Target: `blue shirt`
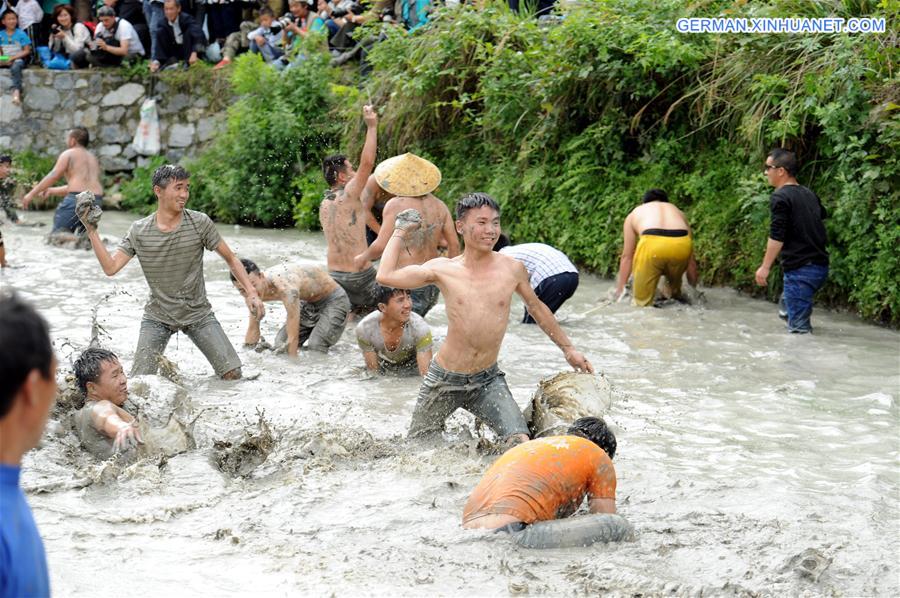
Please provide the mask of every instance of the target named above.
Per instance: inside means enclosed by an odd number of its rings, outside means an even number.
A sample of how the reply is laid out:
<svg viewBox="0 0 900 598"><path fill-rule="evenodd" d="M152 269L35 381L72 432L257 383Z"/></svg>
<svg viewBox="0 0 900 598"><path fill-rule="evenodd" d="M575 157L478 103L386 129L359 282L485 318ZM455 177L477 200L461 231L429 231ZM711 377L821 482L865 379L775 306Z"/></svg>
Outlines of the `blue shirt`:
<svg viewBox="0 0 900 598"><path fill-rule="evenodd" d="M50 595L49 580L44 547L25 497L19 485L20 468L0 464L0 598L32 596L42 597Z"/></svg>
<svg viewBox="0 0 900 598"><path fill-rule="evenodd" d="M20 29L16 29L12 35L8 34L4 27L0 31L0 51L4 55L11 56L19 53L27 46L31 46L31 41L27 34Z"/></svg>

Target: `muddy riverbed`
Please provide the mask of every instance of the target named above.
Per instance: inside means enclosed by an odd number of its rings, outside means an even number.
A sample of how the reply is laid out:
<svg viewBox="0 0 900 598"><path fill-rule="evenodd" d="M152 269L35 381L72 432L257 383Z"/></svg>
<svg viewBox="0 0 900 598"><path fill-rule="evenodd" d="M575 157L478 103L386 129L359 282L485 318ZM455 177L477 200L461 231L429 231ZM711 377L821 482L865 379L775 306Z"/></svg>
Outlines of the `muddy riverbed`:
<svg viewBox="0 0 900 598"><path fill-rule="evenodd" d="M900 409L900 335L846 315L815 310L813 336L786 335L773 305L723 289L708 289L706 307L642 309L600 304L612 282L588 276L559 314L570 337L615 387L609 421L617 435L618 507L638 532L633 543L539 552L515 547L497 535L462 530L459 519L466 497L494 457L479 450L469 415L453 416L444 445L410 445L402 441L416 397L417 379L372 379L360 373L361 360L350 327L329 356L302 354L299 360L241 349L247 309L229 282L225 263L207 252L205 271L211 304L254 379L232 383L216 380L204 358L183 334L172 338L166 354L177 366L193 407L196 449L168 458L149 458L130 463L101 463L83 454L63 425L52 424L40 448L25 456L23 480L46 546L55 595L481 595L536 594L567 595L900 595ZM63 373L91 337L91 310L108 294L98 310L100 340L130 367L147 290L136 259L115 278L105 277L91 252L50 248L41 241L45 229L3 227L11 269L0 275L0 286L16 288L48 318ZM568 368L561 354L536 326L523 327L517 300L500 361L516 401L524 408L541 378ZM322 235L221 226L221 232L234 250L266 267L284 261L324 264ZM221 456L251 438L268 457L241 470L240 456ZM101 224L101 233L115 243L135 216L107 212ZM285 317L282 307L270 304L262 335L272 340ZM446 333L445 311L441 303L427 317L439 342ZM142 389L169 385L150 376ZM49 223L49 212L28 216Z"/></svg>

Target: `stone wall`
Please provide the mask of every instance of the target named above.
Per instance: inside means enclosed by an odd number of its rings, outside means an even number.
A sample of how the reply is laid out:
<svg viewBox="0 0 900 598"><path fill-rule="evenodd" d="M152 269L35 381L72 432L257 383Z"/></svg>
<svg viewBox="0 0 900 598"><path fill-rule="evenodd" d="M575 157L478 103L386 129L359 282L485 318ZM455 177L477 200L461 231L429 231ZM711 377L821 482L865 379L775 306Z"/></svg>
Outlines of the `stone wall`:
<svg viewBox="0 0 900 598"><path fill-rule="evenodd" d="M22 104L18 107L11 102L8 71L0 73L0 87L4 91L0 103L0 153L29 150L39 154L55 155L65 148L65 131L72 126L84 125L91 134L91 148L100 159L102 167L108 172L129 171L146 163L147 157L137 155L130 145L139 121L139 109L148 92L146 84L128 80L115 70L55 71L32 67L24 71ZM172 91L163 79L156 81L155 95L160 122L161 154L173 161L194 153L205 143L214 137L224 124L224 114L213 111L207 98L202 94L192 95Z"/></svg>

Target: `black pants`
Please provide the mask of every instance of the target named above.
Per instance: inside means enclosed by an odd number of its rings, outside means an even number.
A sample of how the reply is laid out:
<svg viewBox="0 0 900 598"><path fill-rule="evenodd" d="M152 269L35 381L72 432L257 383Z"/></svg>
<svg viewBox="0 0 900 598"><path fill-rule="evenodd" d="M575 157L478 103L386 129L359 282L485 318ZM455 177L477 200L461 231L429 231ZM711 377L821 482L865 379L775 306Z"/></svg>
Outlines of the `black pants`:
<svg viewBox="0 0 900 598"><path fill-rule="evenodd" d="M535 292L538 298L554 313L560 308L562 304L572 296L578 287L579 277L577 273L566 272L549 277L544 280L535 288ZM526 309L524 314L523 323L535 323L535 321L531 316Z"/></svg>

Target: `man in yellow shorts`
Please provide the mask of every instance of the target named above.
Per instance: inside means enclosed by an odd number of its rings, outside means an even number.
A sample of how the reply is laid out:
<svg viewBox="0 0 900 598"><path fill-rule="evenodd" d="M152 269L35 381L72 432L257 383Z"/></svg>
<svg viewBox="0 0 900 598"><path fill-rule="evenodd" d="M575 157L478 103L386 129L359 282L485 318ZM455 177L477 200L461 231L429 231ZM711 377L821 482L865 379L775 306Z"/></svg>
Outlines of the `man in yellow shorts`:
<svg viewBox="0 0 900 598"><path fill-rule="evenodd" d="M666 193L659 189L651 189L644 194L642 204L631 211L624 221L624 244L614 297L615 301L622 297L628 278L634 272L633 288L634 304L642 307L652 305L660 277L665 276L667 284L665 295L669 298L681 299L682 276L686 271L689 284L696 287L698 280L698 269L694 258L691 231L684 214L668 201Z"/></svg>

